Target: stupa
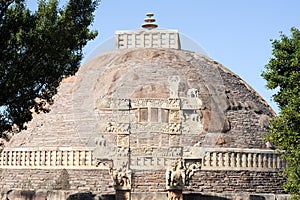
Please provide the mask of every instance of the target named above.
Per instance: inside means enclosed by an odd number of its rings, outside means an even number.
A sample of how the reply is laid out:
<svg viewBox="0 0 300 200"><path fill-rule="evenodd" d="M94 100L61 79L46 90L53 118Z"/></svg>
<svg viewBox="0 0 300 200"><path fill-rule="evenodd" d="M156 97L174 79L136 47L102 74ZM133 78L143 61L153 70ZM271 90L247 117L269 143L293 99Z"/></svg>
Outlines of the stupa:
<svg viewBox="0 0 300 200"><path fill-rule="evenodd" d="M1 177L0 181L1 199L33 199L37 200L88 199L143 200L191 200L210 199L223 200L288 199L282 187L284 180L278 173L285 168L285 162L280 159L280 152L273 151L263 137L268 134L268 123L270 118L275 116L274 112L262 97L237 75L219 63L205 55L181 49L180 37L177 30L159 30L152 13L148 13L142 30L115 31L115 50L102 53L83 65L75 76L64 79L61 83L53 104L49 113L36 114L25 130L13 136L1 153L0 159Z"/></svg>

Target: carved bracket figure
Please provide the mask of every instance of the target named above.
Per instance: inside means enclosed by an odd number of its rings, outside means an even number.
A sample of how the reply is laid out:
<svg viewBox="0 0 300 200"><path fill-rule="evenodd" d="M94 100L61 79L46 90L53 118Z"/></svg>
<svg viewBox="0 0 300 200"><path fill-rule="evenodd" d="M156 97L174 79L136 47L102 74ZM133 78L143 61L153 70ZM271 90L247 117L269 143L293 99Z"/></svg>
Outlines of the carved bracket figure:
<svg viewBox="0 0 300 200"><path fill-rule="evenodd" d="M186 170L184 165L182 159L178 159L178 160L171 164L172 165L168 167L166 171L166 185L167 189L181 189L184 187L185 183L185 177L186 173L185 172Z"/></svg>
<svg viewBox="0 0 300 200"><path fill-rule="evenodd" d="M196 172L200 170L201 168L201 162L199 161L195 161L197 162L187 162L185 163L186 169L186 174L185 185L189 185L189 182L192 178L195 173Z"/></svg>
<svg viewBox="0 0 300 200"><path fill-rule="evenodd" d="M196 161L190 162L191 161L185 162L180 158L173 163L167 168L166 173L166 188L169 190L182 190L184 186L187 186L192 177L195 173L196 171L200 170L201 166L201 162L200 161Z"/></svg>
<svg viewBox="0 0 300 200"><path fill-rule="evenodd" d="M114 185L115 189L118 190L129 190L131 189L132 173L131 169L127 169L129 168L122 166L124 167L122 167L118 169L114 169L112 166L109 170L109 172L112 178Z"/></svg>

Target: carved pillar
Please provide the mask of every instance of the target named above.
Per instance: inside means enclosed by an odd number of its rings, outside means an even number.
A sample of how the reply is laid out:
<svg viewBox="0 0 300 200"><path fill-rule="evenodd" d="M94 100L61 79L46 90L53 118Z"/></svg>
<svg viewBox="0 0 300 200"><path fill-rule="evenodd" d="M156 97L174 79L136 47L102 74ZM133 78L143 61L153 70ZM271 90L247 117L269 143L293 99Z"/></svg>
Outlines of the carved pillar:
<svg viewBox="0 0 300 200"><path fill-rule="evenodd" d="M131 191L129 190L116 190L116 200L130 200L131 198Z"/></svg>
<svg viewBox="0 0 300 200"><path fill-rule="evenodd" d="M182 161L182 159L179 159L173 163L167 168L166 173L166 188L168 191L168 200L183 200L182 191L185 184L186 176L186 170L184 165Z"/></svg>
<svg viewBox="0 0 300 200"><path fill-rule="evenodd" d="M183 200L182 190L168 190L168 200Z"/></svg>

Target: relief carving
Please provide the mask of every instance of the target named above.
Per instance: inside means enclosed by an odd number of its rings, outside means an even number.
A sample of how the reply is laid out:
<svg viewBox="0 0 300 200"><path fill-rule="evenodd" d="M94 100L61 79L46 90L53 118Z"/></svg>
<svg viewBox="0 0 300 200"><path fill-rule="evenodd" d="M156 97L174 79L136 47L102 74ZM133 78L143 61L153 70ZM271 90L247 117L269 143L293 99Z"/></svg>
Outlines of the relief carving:
<svg viewBox="0 0 300 200"><path fill-rule="evenodd" d="M198 89L194 88L189 88L191 89L188 89L187 93L187 97L192 98L198 98L199 94L199 93Z"/></svg>
<svg viewBox="0 0 300 200"><path fill-rule="evenodd" d="M188 185L190 180L191 180L194 174L201 169L201 161L196 161L192 162L186 162L186 175L185 184Z"/></svg>
<svg viewBox="0 0 300 200"><path fill-rule="evenodd" d="M172 123L179 123L180 122L181 114L180 116L180 111L178 110L170 110L169 117L169 122Z"/></svg>
<svg viewBox="0 0 300 200"><path fill-rule="evenodd" d="M122 147L129 147L129 135L127 134L118 134L117 139L117 146Z"/></svg>
<svg viewBox="0 0 300 200"><path fill-rule="evenodd" d="M105 128L104 132L114 133L118 133L120 132L124 133L125 132L129 132L129 124L127 123L122 123L108 122Z"/></svg>
<svg viewBox="0 0 300 200"><path fill-rule="evenodd" d="M113 165L113 161L112 160L104 159L97 159L96 162L96 167L102 167L110 169Z"/></svg>
<svg viewBox="0 0 300 200"><path fill-rule="evenodd" d="M102 98L98 99L96 103L96 107L100 109L107 109L111 107L111 98Z"/></svg>
<svg viewBox="0 0 300 200"><path fill-rule="evenodd" d="M183 118L182 128L185 133L196 134L202 133L204 128L203 129L203 125L201 121L202 115L202 114L199 110L198 112L194 110L195 111L184 111Z"/></svg>
<svg viewBox="0 0 300 200"><path fill-rule="evenodd" d="M162 132L167 133L181 133L181 124L179 123L170 123L166 125L162 130Z"/></svg>
<svg viewBox="0 0 300 200"><path fill-rule="evenodd" d="M177 157L182 156L182 148L180 147L173 147L163 148L145 147L141 147L139 148L131 148L131 156L144 157L142 156L161 157Z"/></svg>
<svg viewBox="0 0 300 200"><path fill-rule="evenodd" d="M129 110L131 107L131 100L129 99L112 99L112 106L114 109L118 109Z"/></svg>
<svg viewBox="0 0 300 200"><path fill-rule="evenodd" d="M180 79L180 77L178 76L170 76L168 79L169 84L170 96L172 98L177 98L178 96L178 90Z"/></svg>
<svg viewBox="0 0 300 200"><path fill-rule="evenodd" d="M178 98L169 98L168 101L168 108L171 109L180 109L180 99Z"/></svg>
<svg viewBox="0 0 300 200"><path fill-rule="evenodd" d="M167 107L167 103L168 103L167 99L161 98L157 99L153 99L149 98L150 99L144 98L138 98L134 99L131 99L131 108L139 108L151 106L154 107L160 107L162 108Z"/></svg>
<svg viewBox="0 0 300 200"><path fill-rule="evenodd" d="M132 175L132 171L127 167L123 166L123 167L116 169L115 169L111 167L109 170L109 172L112 178L114 186L116 190L130 190L131 188Z"/></svg>
<svg viewBox="0 0 300 200"><path fill-rule="evenodd" d="M182 188L183 188L185 184L186 174L186 170L184 165L182 159L178 159L178 160L171 164L172 165L168 167L166 171L166 185L167 189Z"/></svg>
<svg viewBox="0 0 300 200"><path fill-rule="evenodd" d="M96 145L101 147L105 147L106 145L106 141L103 135L94 139Z"/></svg>
<svg viewBox="0 0 300 200"><path fill-rule="evenodd" d="M166 185L167 189L171 190L178 189L183 189L183 187L188 185L192 177L195 173L196 171L200 170L201 166L201 160L186 160L185 162L180 158L174 162L167 168L166 173Z"/></svg>

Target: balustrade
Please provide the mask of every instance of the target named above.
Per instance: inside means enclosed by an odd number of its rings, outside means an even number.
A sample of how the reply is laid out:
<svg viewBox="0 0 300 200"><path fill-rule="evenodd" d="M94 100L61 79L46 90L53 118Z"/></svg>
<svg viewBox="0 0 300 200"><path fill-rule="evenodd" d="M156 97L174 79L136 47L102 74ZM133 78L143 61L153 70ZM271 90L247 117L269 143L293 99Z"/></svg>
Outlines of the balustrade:
<svg viewBox="0 0 300 200"><path fill-rule="evenodd" d="M54 168L96 168L96 161L93 155L93 149L73 149L69 148L51 149L25 148L15 148L13 149L6 149L1 152L0 159L0 167L5 168L5 167L9 168L41 168L45 167ZM202 165L201 169L206 170L258 170L262 171L269 170L281 170L287 165L280 157L281 154L271 150L245 149L223 148L218 149L214 148L209 149L207 148L202 159ZM158 160L154 158L147 160L140 158L136 160L131 160L132 165L157 166L155 165L164 166L169 159Z"/></svg>
<svg viewBox="0 0 300 200"><path fill-rule="evenodd" d="M235 149L229 149L223 148L225 149L207 149L204 157L203 162L202 169L213 170L278 170L283 169L287 164L280 158L281 154L271 150Z"/></svg>
<svg viewBox="0 0 300 200"><path fill-rule="evenodd" d="M93 156L93 149L50 149L43 150L37 149L23 148L18 148L16 149L6 149L1 152L0 161L0 167L43 167L59 167L63 168L90 167L95 167L95 160Z"/></svg>

